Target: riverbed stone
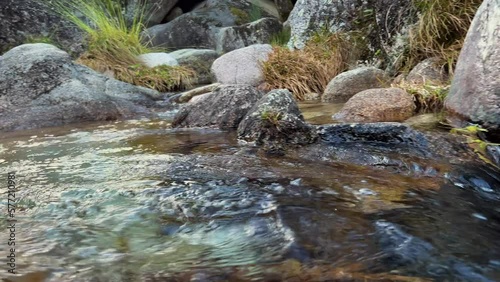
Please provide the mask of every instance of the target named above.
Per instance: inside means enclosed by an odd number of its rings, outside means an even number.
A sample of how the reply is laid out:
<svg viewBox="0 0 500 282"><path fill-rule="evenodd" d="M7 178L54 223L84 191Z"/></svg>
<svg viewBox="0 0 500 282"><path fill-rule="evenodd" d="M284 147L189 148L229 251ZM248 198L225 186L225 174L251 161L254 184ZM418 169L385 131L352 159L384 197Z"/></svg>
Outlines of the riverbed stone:
<svg viewBox="0 0 500 282"><path fill-rule="evenodd" d="M322 102L332 102L339 103L346 102L353 96L362 91L370 89L387 87L390 83L390 77L385 71L372 67L364 67L344 72L338 75L329 82L322 96Z"/></svg>
<svg viewBox="0 0 500 282"><path fill-rule="evenodd" d="M222 85L209 94L205 94L202 98L198 99L187 104L177 113L171 125L175 127L212 127L222 129L236 129L243 118L258 100L262 97L263 93L251 86L239 85Z"/></svg>
<svg viewBox="0 0 500 282"><path fill-rule="evenodd" d="M303 145L315 142L317 138L317 134L313 127L306 123L291 92L285 89L281 89L271 91L258 101L241 122L238 128L238 138L250 142L254 142L258 145L262 145L279 146L285 144L292 144Z"/></svg>
<svg viewBox="0 0 500 282"><path fill-rule="evenodd" d="M212 66L212 72L215 76L217 82L225 84L244 84L256 86L264 82L264 75L261 66L263 61L267 60L268 56L273 50L271 45L267 44L256 44L247 47L232 51L223 55L215 61Z"/></svg>
<svg viewBox="0 0 500 282"><path fill-rule="evenodd" d="M210 49L182 49L170 53L170 55L176 59L179 65L187 67L195 71L196 73L194 84L206 84L210 83L214 80L213 76L211 72L211 67L213 63L220 55L214 50Z"/></svg>
<svg viewBox="0 0 500 282"><path fill-rule="evenodd" d="M402 89L396 88L379 88L377 89L371 89L363 91L353 96L333 118L340 121L351 122L401 122L413 116L416 108L412 96Z"/></svg>
<svg viewBox="0 0 500 282"><path fill-rule="evenodd" d="M500 0L485 0L478 10L470 27L458 60L450 90L448 95L445 100L445 108L451 112L467 120L480 124L484 127L489 130L488 134L491 139L495 141L500 141L500 68L498 67L500 64Z"/></svg>
<svg viewBox="0 0 500 282"><path fill-rule="evenodd" d="M154 115L149 109L157 106L155 100L160 99L161 95L156 91L132 85L109 78L81 65L73 63L70 56L65 52L52 45L39 43L22 45L12 49L3 55L0 61L0 122L0 131L36 128L88 121L113 120L127 117L146 116Z"/></svg>

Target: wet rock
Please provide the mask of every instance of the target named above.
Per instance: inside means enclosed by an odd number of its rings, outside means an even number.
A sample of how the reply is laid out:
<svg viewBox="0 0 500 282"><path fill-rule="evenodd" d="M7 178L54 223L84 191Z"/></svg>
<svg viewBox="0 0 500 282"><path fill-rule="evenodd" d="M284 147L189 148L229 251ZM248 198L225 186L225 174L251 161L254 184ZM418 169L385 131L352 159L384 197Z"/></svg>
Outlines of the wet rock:
<svg viewBox="0 0 500 282"><path fill-rule="evenodd" d="M496 145L491 145L487 147L487 150L486 150L489 157L496 165L500 167L500 146Z"/></svg>
<svg viewBox="0 0 500 282"><path fill-rule="evenodd" d="M445 100L445 107L451 112L476 123L480 123L489 130L490 138L495 141L500 140L500 88L500 70L498 67L500 64L500 38L498 35L500 28L499 20L500 16L500 2L497 0L485 0L478 10L469 30L458 60L449 94Z"/></svg>
<svg viewBox="0 0 500 282"><path fill-rule="evenodd" d="M256 86L260 84L264 81L264 76L260 66L261 62L267 60L268 54L272 52L272 46L267 44L256 44L247 47L232 51L223 55L214 62L212 66L212 71L216 78L217 82L225 84L246 84Z"/></svg>
<svg viewBox="0 0 500 282"><path fill-rule="evenodd" d="M377 234L380 246L383 250L386 257L386 261L393 267L406 266L410 265L415 266L419 264L423 264L428 263L432 255L435 255L435 251L432 245L422 240L410 235L403 231L397 226L391 223L384 221L377 221L375 224Z"/></svg>
<svg viewBox="0 0 500 282"><path fill-rule="evenodd" d="M138 59L142 61L145 65L151 68L162 65L175 66L179 65L179 64L175 58L171 55L167 53L150 53L146 54L142 54L138 56Z"/></svg>
<svg viewBox="0 0 500 282"><path fill-rule="evenodd" d="M210 83L214 80L213 76L211 72L211 67L213 63L220 55L214 50L208 49L182 49L170 53L170 55L178 61L179 65L187 67L195 71L196 73L196 81L194 81L194 84L205 84Z"/></svg>
<svg viewBox="0 0 500 282"><path fill-rule="evenodd" d="M412 129L408 126L400 123L364 123L355 124L335 124L322 126L318 126L317 129L319 135L322 141L329 144L362 143L366 143L384 145L399 145L403 144L424 150L427 150L428 142L425 136L421 133Z"/></svg>
<svg viewBox="0 0 500 282"><path fill-rule="evenodd" d="M322 97L322 102L346 102L356 94L362 91L370 89L387 87L390 83L390 78L385 71L372 67L363 67L342 73L338 75L330 81L325 90Z"/></svg>
<svg viewBox="0 0 500 282"><path fill-rule="evenodd" d="M427 114L423 114L412 117L404 121L404 123L414 128L419 129L432 129L436 128L439 124L440 120L438 115L431 113Z"/></svg>
<svg viewBox="0 0 500 282"><path fill-rule="evenodd" d="M7 51L8 49L25 43L31 38L47 38L56 42L65 50L76 56L84 51L83 43L83 34L77 27L58 16L52 8L43 4L43 1L31 0L1 0L0 5L0 54Z"/></svg>
<svg viewBox="0 0 500 282"><path fill-rule="evenodd" d="M200 99L188 104L178 112L173 121L172 126L177 127L216 127L222 129L235 129L246 114L262 96L264 94L251 86L223 85L211 93Z"/></svg>
<svg viewBox="0 0 500 282"><path fill-rule="evenodd" d="M244 118L238 128L238 138L246 141L255 142L259 145L267 145L271 146L270 150L273 150L272 146L279 146L282 144L296 144L303 145L315 142L317 138L317 134L312 126L306 123L291 93L287 90L273 90L260 99Z"/></svg>
<svg viewBox="0 0 500 282"><path fill-rule="evenodd" d="M397 88L380 88L378 89L372 89L363 91L353 96L344 106L341 111L334 115L333 118L341 121L354 122L394 122L403 121L413 116L416 107L411 96L404 90Z"/></svg>
<svg viewBox="0 0 500 282"><path fill-rule="evenodd" d="M414 67L410 72L406 78L407 82L415 84L437 84L441 85L448 79L446 74L443 68L439 64L439 58L430 58L421 62Z"/></svg>
<svg viewBox="0 0 500 282"><path fill-rule="evenodd" d="M263 18L244 25L221 28L219 34L217 45L217 50L220 52L227 52L231 51L255 44L271 43L272 36L282 30L282 25L278 19L274 18Z"/></svg>
<svg viewBox="0 0 500 282"><path fill-rule="evenodd" d="M45 127L87 121L112 120L126 117L154 115L148 108L156 106L155 99L159 99L161 95L155 91L107 78L82 65L74 64L67 53L51 45L45 44L26 44L17 47L4 54L0 61L0 131Z"/></svg>

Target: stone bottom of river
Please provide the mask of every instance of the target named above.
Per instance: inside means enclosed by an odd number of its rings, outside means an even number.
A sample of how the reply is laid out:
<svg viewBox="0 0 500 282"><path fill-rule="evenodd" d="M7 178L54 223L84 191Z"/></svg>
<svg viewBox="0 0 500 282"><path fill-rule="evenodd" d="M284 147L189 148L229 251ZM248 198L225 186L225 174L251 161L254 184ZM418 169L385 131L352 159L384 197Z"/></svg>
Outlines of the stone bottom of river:
<svg viewBox="0 0 500 282"><path fill-rule="evenodd" d="M0 139L0 187L2 207L0 253L4 262L9 260L9 231L7 173L14 170L16 176L15 275L8 273L9 265L3 262L0 277L7 281L325 281L500 281L500 179L498 171L486 165L450 164L447 160L422 162L401 156L405 171L317 158L313 160L295 155L276 157L267 156L247 144L238 143L234 133L208 129L171 129L166 120L130 120L116 122L84 124L4 134ZM317 112L304 114L308 119L324 120L322 107L311 107Z"/></svg>

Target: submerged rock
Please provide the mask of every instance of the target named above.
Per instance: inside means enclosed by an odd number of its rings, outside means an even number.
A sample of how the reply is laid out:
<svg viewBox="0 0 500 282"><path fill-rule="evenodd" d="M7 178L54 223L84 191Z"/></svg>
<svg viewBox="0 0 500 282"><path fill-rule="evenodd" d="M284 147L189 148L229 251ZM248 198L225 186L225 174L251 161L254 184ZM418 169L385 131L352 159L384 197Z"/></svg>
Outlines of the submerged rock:
<svg viewBox="0 0 500 282"><path fill-rule="evenodd" d="M489 135L495 141L500 140L500 70L498 66L500 65L500 36L498 36L500 31L500 1L496 0L485 0L478 10L469 30L459 57L455 71L450 91L445 101L445 106L448 110L473 122L481 124L489 130Z"/></svg>
<svg viewBox="0 0 500 282"><path fill-rule="evenodd" d="M260 99L244 118L238 128L238 138L246 141L255 142L259 145L268 144L296 144L303 145L315 142L317 138L317 134L312 126L306 123L291 93L287 90L273 90Z"/></svg>
<svg viewBox="0 0 500 282"><path fill-rule="evenodd" d="M215 127L221 129L234 129L238 127L239 123L256 102L262 97L263 93L251 86L223 85L218 88L211 93L203 95L203 97L187 104L178 112L173 121L172 126L177 127Z"/></svg>
<svg viewBox="0 0 500 282"><path fill-rule="evenodd" d="M88 121L114 120L126 117L132 117L140 115L154 115L148 108L157 106L155 99L159 98L160 94L153 90L135 86L106 77L86 67L72 62L70 56L65 52L51 45L38 43L40 44L27 44L16 47L4 54L0 60L0 131L36 128Z"/></svg>
<svg viewBox="0 0 500 282"><path fill-rule="evenodd" d="M398 122L403 121L413 116L416 108L413 97L400 88L379 88L377 89L371 89L363 91L353 96L344 106L341 111L334 115L333 118L341 121L352 122Z"/></svg>

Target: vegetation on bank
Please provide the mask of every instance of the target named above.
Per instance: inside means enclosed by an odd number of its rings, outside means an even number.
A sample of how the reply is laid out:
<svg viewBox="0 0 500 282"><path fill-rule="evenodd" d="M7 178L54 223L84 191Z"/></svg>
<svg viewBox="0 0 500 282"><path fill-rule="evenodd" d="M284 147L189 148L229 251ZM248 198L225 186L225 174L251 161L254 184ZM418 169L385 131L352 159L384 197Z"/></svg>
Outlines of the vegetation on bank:
<svg viewBox="0 0 500 282"><path fill-rule="evenodd" d="M331 33L325 30L322 30L313 35L311 39L307 42L305 48L301 50L291 50L283 46L279 46L281 42L273 47L273 51L269 56L268 60L264 62L262 67L265 80L265 89L278 89L285 88L291 91L297 100L304 100L306 94L311 93L322 93L329 82L334 77L345 70L358 59L359 53L356 46L353 34L343 33ZM281 34L276 37L280 40L287 35L285 30L285 34Z"/></svg>
<svg viewBox="0 0 500 282"><path fill-rule="evenodd" d="M441 112L443 108L445 99L449 91L450 86L448 85L435 84L431 83L417 84L404 81L392 85L392 87L396 87L405 90L408 94L412 95L416 106L416 112L420 113L424 113Z"/></svg>
<svg viewBox="0 0 500 282"><path fill-rule="evenodd" d="M144 9L136 10L132 23L128 22L123 14L122 7L118 1L108 0L57 0L52 3L60 14L86 33L88 37L88 50L76 61L97 71L102 72L112 73L115 78L130 83L155 89L161 91L166 91L183 88L189 85L194 74L192 70L179 66L174 67L162 66L151 68L144 66L137 56L143 54L162 50L150 48L142 37L141 33L144 27L143 22L145 18Z"/></svg>
<svg viewBox="0 0 500 282"><path fill-rule="evenodd" d="M439 58L442 65L446 67L449 73L452 75L457 60L468 30L476 12L483 0L413 0L413 4L418 14L418 21L414 28L410 30L409 45L409 52L407 56L407 66L410 67L427 58L435 57Z"/></svg>

